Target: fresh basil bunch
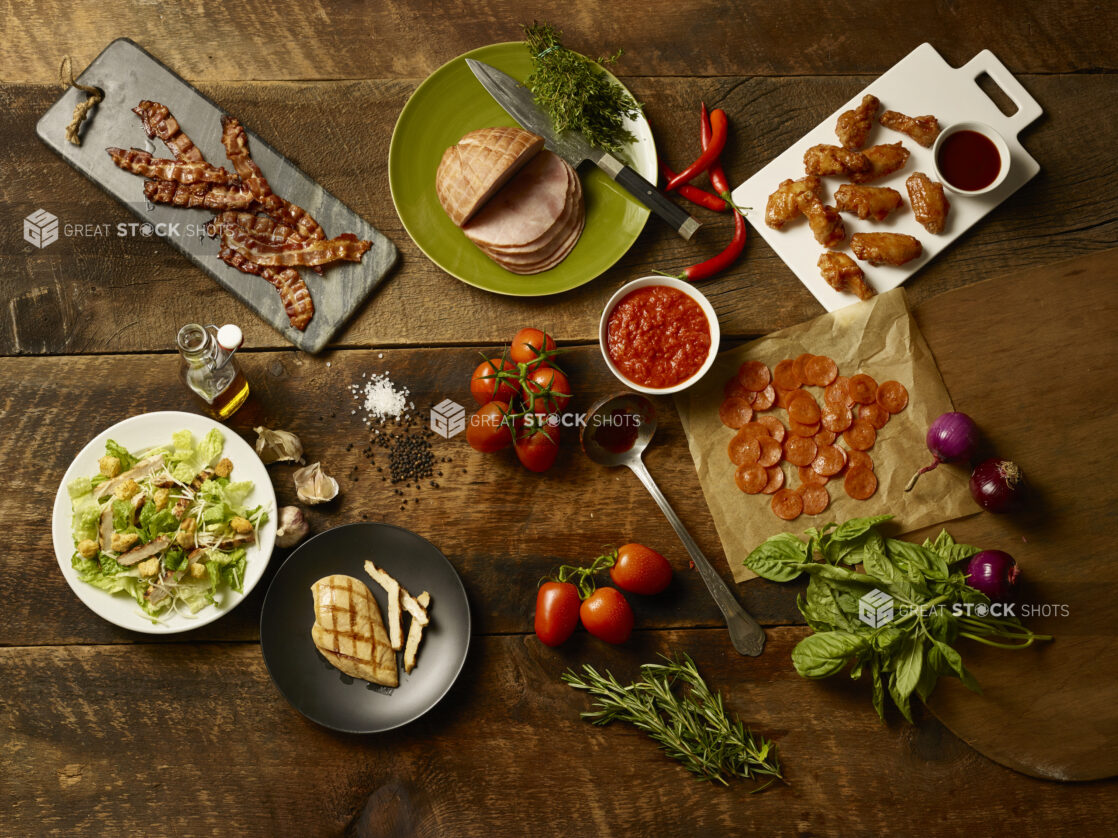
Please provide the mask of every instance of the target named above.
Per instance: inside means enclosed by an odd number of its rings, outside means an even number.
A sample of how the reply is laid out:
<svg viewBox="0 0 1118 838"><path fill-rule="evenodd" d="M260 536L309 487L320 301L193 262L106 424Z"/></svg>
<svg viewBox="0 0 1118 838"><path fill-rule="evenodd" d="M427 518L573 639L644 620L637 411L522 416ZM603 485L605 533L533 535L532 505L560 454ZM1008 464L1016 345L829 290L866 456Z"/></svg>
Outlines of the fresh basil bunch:
<svg viewBox="0 0 1118 838"><path fill-rule="evenodd" d="M806 678L824 678L838 673L851 663L850 677L857 679L868 669L872 679L874 707L884 721L886 690L907 721L912 721L910 701L913 692L926 702L940 676L956 676L975 693L981 690L953 645L961 637L1001 648L1021 649L1052 636L1033 634L1014 617L992 616L988 597L966 584L966 573L954 566L979 552L978 548L956 543L946 531L920 545L883 536L876 527L893 516L883 515L805 530L806 542L792 533L781 533L766 540L745 559L744 565L770 581L788 582L807 572L810 578L806 591L796 602L813 632L796 646L791 656L796 670Z"/></svg>

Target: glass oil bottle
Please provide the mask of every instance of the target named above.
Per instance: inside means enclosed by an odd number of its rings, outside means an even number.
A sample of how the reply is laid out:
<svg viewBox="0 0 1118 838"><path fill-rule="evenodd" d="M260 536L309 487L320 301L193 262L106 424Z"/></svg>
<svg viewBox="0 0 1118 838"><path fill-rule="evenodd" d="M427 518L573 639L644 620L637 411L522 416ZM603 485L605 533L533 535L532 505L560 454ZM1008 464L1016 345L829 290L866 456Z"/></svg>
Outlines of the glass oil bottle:
<svg viewBox="0 0 1118 838"><path fill-rule="evenodd" d="M233 356L243 342L242 330L234 324L226 324L219 329L213 325L203 326L191 323L181 327L177 337L177 347L182 357L181 376L187 387L206 403L212 413L220 420L228 419L243 405L249 394L249 384L241 372Z"/></svg>

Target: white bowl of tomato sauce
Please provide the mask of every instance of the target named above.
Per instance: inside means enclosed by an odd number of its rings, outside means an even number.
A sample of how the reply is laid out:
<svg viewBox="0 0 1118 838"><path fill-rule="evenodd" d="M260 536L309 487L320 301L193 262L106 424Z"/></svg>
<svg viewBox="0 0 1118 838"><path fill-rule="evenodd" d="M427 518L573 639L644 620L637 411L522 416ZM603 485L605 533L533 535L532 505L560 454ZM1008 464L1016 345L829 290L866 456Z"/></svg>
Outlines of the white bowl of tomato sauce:
<svg viewBox="0 0 1118 838"><path fill-rule="evenodd" d="M607 366L622 383L634 390L649 394L668 394L682 391L699 380L711 367L719 346L720 332L716 313L706 297L689 283L670 277L650 276L631 281L620 288L606 304L600 322L600 347Z"/></svg>

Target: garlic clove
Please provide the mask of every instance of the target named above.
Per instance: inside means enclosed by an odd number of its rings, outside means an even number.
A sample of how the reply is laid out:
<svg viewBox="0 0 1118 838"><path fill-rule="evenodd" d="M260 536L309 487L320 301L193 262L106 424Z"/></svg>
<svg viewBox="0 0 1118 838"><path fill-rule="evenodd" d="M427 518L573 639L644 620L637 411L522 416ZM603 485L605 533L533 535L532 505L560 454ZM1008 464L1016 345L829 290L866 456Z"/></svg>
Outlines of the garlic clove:
<svg viewBox="0 0 1118 838"><path fill-rule="evenodd" d="M319 461L295 471L293 477L297 495L304 503L313 505L327 502L334 499L339 494L339 485L337 481L323 472Z"/></svg>
<svg viewBox="0 0 1118 838"><path fill-rule="evenodd" d="M279 462L290 462L303 463L303 447L299 438L293 433L282 430L274 430L263 427L255 427L255 431L258 435L255 445L255 450L264 464Z"/></svg>
<svg viewBox="0 0 1118 838"><path fill-rule="evenodd" d="M282 548L293 547L305 537L309 530L309 525L304 516L302 510L294 506L285 506L280 509L278 515L278 524L275 537L275 545Z"/></svg>

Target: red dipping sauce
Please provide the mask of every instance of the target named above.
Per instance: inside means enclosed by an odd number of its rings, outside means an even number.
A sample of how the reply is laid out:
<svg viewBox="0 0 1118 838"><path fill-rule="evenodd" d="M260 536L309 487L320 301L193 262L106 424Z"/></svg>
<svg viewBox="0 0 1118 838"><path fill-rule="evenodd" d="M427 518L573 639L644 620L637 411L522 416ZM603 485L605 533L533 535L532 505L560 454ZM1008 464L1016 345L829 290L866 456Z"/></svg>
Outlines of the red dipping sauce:
<svg viewBox="0 0 1118 838"><path fill-rule="evenodd" d="M607 321L607 351L612 362L623 375L636 384L653 389L662 389L672 387L692 377L705 363L711 347L711 330L705 314L697 302L684 292L667 286L656 285L637 289L628 294L614 307Z"/></svg>
<svg viewBox="0 0 1118 838"><path fill-rule="evenodd" d="M955 188L965 191L976 191L987 188L997 179L1002 167L1001 155L995 143L984 134L971 130L960 130L950 135L941 143L936 160L939 171L947 182Z"/></svg>

